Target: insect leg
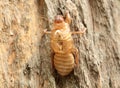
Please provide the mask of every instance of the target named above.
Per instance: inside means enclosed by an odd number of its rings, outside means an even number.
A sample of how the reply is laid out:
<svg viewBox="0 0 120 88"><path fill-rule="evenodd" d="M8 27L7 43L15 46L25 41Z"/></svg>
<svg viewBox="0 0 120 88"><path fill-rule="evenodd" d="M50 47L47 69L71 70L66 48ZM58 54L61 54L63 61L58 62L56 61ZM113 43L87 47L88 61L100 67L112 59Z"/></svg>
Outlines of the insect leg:
<svg viewBox="0 0 120 88"><path fill-rule="evenodd" d="M47 29L46 29L44 30L43 30L41 34L42 34L41 37L42 37L46 34L51 34L51 31L47 31Z"/></svg>
<svg viewBox="0 0 120 88"><path fill-rule="evenodd" d="M81 34L85 33L86 29L86 28L82 31L77 31L71 33L73 34Z"/></svg>
<svg viewBox="0 0 120 88"><path fill-rule="evenodd" d="M47 31L47 29L46 29L42 32L45 34L51 34L51 31Z"/></svg>
<svg viewBox="0 0 120 88"><path fill-rule="evenodd" d="M68 10L67 12L66 10L66 14L64 15L66 15L65 18L65 22L69 24L71 23L71 17Z"/></svg>
<svg viewBox="0 0 120 88"><path fill-rule="evenodd" d="M79 58L78 49L77 48L73 48L72 52L75 58L75 64L78 65L79 63Z"/></svg>

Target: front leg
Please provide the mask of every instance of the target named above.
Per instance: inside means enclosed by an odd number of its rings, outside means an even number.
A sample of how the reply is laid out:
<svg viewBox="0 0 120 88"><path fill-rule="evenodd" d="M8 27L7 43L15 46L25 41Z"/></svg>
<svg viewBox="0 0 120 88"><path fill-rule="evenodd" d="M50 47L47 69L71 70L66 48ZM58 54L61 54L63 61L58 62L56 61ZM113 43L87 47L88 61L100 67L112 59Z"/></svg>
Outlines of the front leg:
<svg viewBox="0 0 120 88"><path fill-rule="evenodd" d="M73 56L74 54L75 62L75 66L78 66L79 64L79 58L78 49L74 47L72 50Z"/></svg>
<svg viewBox="0 0 120 88"><path fill-rule="evenodd" d="M77 31L71 33L73 34L81 34L85 33L86 29L86 28L82 31Z"/></svg>
<svg viewBox="0 0 120 88"><path fill-rule="evenodd" d="M47 31L47 30L46 28L43 32L43 34L51 34L51 31Z"/></svg>
<svg viewBox="0 0 120 88"><path fill-rule="evenodd" d="M71 23L71 17L68 10L67 12L66 10L66 14L64 15L66 15L65 18L65 22L69 24Z"/></svg>
<svg viewBox="0 0 120 88"><path fill-rule="evenodd" d="M47 29L46 29L44 30L43 30L41 34L43 35L41 35L42 37L46 34L51 34L51 31L47 31Z"/></svg>

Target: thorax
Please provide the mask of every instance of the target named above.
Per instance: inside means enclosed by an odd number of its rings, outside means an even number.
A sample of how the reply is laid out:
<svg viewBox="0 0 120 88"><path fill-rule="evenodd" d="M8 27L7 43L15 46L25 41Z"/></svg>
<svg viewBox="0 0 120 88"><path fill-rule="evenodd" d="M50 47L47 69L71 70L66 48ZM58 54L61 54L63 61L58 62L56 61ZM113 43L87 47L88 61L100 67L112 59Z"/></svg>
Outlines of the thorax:
<svg viewBox="0 0 120 88"><path fill-rule="evenodd" d="M62 27L58 27L58 29L56 26L56 28L52 30L51 37L52 40L56 40L67 41L72 39L72 38L69 26L67 24Z"/></svg>

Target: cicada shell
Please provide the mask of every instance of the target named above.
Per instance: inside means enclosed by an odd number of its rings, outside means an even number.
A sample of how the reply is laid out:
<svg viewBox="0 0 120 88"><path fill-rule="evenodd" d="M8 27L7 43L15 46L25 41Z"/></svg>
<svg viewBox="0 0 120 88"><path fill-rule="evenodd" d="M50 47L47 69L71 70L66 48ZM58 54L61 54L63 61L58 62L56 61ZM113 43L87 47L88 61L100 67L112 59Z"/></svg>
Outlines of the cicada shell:
<svg viewBox="0 0 120 88"><path fill-rule="evenodd" d="M78 61L79 63L78 58L79 58L78 55L78 51L73 42L72 34L82 34L86 31L86 27L84 30L84 31L71 32L70 29L69 25L71 21L71 17L70 17L69 13L67 13L65 18L61 15L57 15L55 18L53 25L53 28L51 32L44 31L46 32L43 33L47 33L51 35L51 48L54 54L51 54L55 56L52 56L52 64L53 66L57 71L60 75L65 76L69 74L74 68L74 66L78 65Z"/></svg>
<svg viewBox="0 0 120 88"><path fill-rule="evenodd" d="M53 30L51 32L51 47L53 50L55 54L54 53L53 60L53 64L55 68L60 75L65 76L69 74L74 68L75 61L74 52L77 52L75 51L75 47L74 45L72 36L70 31L69 24L64 21L60 22L61 21L57 21L60 23L55 23L54 26Z"/></svg>

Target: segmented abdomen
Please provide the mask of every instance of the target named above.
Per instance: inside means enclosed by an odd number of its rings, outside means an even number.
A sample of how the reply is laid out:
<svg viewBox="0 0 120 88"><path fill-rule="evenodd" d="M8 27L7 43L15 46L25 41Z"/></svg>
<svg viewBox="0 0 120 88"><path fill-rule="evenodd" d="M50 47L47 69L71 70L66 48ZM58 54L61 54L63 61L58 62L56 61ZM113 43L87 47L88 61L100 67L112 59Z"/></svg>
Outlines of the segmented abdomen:
<svg viewBox="0 0 120 88"><path fill-rule="evenodd" d="M70 54L55 54L54 59L54 64L55 68L60 75L65 76L67 75L73 70L74 66L74 59L73 54L69 53Z"/></svg>

